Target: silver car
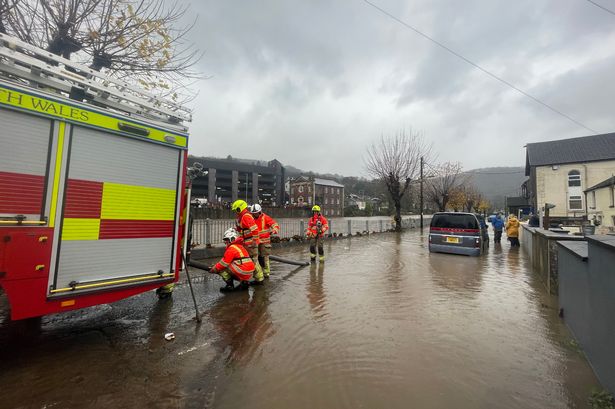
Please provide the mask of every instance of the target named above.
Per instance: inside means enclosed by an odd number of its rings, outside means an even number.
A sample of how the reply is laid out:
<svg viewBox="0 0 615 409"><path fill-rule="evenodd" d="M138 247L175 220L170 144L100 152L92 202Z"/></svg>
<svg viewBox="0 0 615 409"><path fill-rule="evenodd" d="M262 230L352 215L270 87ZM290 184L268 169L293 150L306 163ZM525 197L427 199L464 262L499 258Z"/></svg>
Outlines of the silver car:
<svg viewBox="0 0 615 409"><path fill-rule="evenodd" d="M482 236L479 222L475 215L471 213L453 212L441 212L434 214L430 225L429 240L429 251L457 254L472 256L480 256L482 247Z"/></svg>

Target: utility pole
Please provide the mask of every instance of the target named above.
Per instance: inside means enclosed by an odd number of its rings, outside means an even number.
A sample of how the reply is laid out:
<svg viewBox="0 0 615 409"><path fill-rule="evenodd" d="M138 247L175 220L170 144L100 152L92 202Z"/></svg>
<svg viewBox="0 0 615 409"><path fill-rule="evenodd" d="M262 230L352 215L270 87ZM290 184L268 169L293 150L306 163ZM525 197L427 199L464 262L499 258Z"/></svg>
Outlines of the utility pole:
<svg viewBox="0 0 615 409"><path fill-rule="evenodd" d="M424 226L423 215L423 207L424 209L423 200L423 172L424 160L423 156L421 156L420 161L420 227L422 230Z"/></svg>

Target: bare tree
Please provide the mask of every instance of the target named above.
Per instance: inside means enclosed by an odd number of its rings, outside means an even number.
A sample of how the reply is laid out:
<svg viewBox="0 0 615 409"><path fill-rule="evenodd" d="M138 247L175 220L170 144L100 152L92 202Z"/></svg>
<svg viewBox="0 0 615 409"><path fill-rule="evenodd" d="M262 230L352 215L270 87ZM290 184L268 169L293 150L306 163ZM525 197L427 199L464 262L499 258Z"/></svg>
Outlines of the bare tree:
<svg viewBox="0 0 615 409"><path fill-rule="evenodd" d="M462 166L458 163L447 162L433 169L435 172L435 177L429 180L426 186L426 198L430 201L437 207L439 211L445 211L453 193L467 181L467 175L462 172Z"/></svg>
<svg viewBox="0 0 615 409"><path fill-rule="evenodd" d="M0 0L0 33L5 34L7 33L6 29L8 16L16 6L18 0Z"/></svg>
<svg viewBox="0 0 615 409"><path fill-rule="evenodd" d="M176 91L186 86L185 79L199 79L202 75L192 69L202 55L184 38L194 24L180 26L189 9L174 1L168 7L164 0L0 0L0 31L4 25L5 32L57 55L88 65L92 68L126 80L136 82L148 90L154 90L165 96L176 98Z"/></svg>
<svg viewBox="0 0 615 409"><path fill-rule="evenodd" d="M391 199L395 207L395 216L396 230L401 231L401 205L402 199L409 189L412 182L418 180L420 169L420 160L422 156L428 158L431 154L431 146L424 141L422 135L411 130L408 134L400 132L390 138L382 136L378 142L372 144L367 150L365 165L367 172L373 177L383 181L386 186Z"/></svg>

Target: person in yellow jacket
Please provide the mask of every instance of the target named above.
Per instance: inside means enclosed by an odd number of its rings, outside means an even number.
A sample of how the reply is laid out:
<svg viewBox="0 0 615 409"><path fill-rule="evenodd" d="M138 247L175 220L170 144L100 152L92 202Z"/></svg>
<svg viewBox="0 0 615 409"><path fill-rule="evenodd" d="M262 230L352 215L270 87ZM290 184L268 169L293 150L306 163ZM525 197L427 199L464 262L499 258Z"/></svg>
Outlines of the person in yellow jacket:
<svg viewBox="0 0 615 409"><path fill-rule="evenodd" d="M511 247L520 247L519 238L519 228L520 224L516 216L511 214L508 219L505 226L508 239L511 243Z"/></svg>

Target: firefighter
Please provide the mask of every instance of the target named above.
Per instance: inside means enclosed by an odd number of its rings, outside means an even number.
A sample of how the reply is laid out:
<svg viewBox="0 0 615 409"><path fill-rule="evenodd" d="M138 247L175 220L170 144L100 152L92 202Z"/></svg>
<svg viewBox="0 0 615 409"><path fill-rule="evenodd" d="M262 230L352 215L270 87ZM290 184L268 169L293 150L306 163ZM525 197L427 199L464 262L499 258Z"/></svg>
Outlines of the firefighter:
<svg viewBox="0 0 615 409"><path fill-rule="evenodd" d="M255 220L257 226L259 230L259 242L258 249L259 255L258 259L259 263L263 269L265 279L269 278L270 272L270 262L269 257L271 253L271 240L270 238L271 234L278 234L279 230L279 225L273 218L263 212L260 204L255 204L250 207L250 211Z"/></svg>
<svg viewBox="0 0 615 409"><path fill-rule="evenodd" d="M225 293L234 291L245 290L249 287L249 281L255 269L255 264L249 253L241 243L238 232L234 228L230 228L224 234L224 241L226 249L222 259L216 264L210 268L209 272L213 274L219 274L225 282L226 286L220 288L220 291ZM234 280L239 281L239 285L235 288Z"/></svg>
<svg viewBox="0 0 615 409"><path fill-rule="evenodd" d="M310 257L313 262L316 258L316 245L318 248L318 253L321 262L325 260L322 238L323 238L325 233L328 229L328 223L326 218L322 216L320 206L314 205L312 208L313 215L308 222L308 228L306 233L310 241Z"/></svg>
<svg viewBox="0 0 615 409"><path fill-rule="evenodd" d="M259 243L258 228L248 208L248 204L243 200L237 200L232 204L231 209L237 213L237 225L236 230L238 231L243 244L248 251L254 262L255 266L254 280L250 283L253 285L262 285L264 281L263 271L258 262L258 245Z"/></svg>

